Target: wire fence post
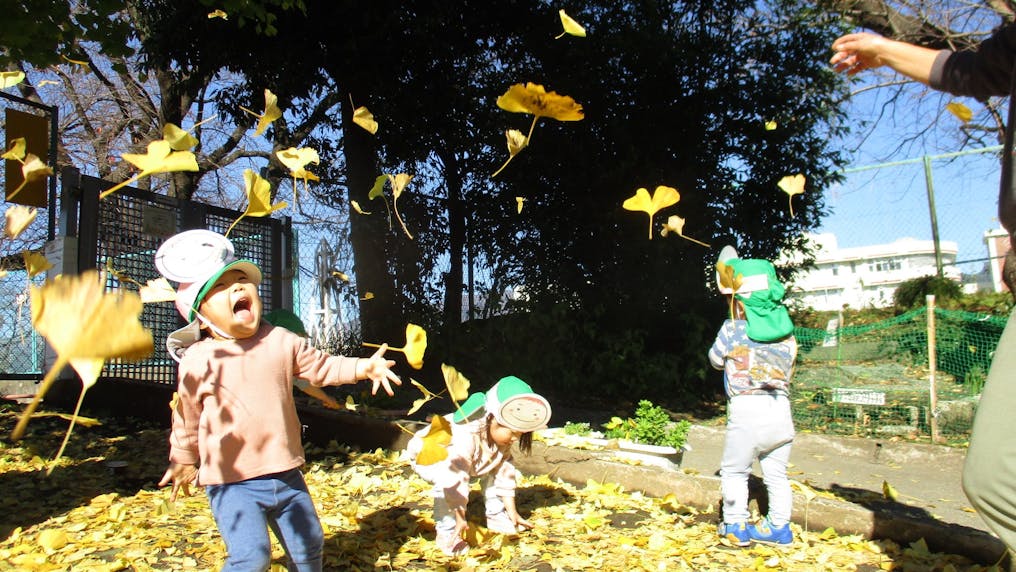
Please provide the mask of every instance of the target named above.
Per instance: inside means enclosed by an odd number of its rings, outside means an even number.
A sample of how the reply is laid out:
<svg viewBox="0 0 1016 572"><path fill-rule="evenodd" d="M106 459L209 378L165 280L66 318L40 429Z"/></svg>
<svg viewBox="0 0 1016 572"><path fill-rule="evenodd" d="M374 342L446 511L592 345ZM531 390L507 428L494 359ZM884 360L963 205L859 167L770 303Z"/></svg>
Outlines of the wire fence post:
<svg viewBox="0 0 1016 572"><path fill-rule="evenodd" d="M927 310L927 334L929 369L929 381L930 397L929 422L932 442L937 443L940 439L938 427L938 405L936 381L936 356L935 297L932 293L926 296Z"/></svg>
<svg viewBox="0 0 1016 572"><path fill-rule="evenodd" d="M939 232L935 200L931 160L931 156L925 155L923 159L927 195L935 257L937 276L942 279L944 275Z"/></svg>

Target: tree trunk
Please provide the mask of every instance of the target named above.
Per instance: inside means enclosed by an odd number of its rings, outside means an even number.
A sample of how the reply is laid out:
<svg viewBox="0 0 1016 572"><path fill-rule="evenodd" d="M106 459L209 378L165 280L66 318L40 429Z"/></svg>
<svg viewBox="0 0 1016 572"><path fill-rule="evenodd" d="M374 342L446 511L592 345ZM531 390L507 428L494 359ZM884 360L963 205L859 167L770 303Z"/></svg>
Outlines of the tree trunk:
<svg viewBox="0 0 1016 572"><path fill-rule="evenodd" d="M462 180L458 160L454 152L443 150L440 154L444 167L445 182L447 189L447 209L449 236L449 270L445 277L444 323L449 329L462 321L463 268L466 239L466 214L462 194Z"/></svg>
<svg viewBox="0 0 1016 572"><path fill-rule="evenodd" d="M388 265L385 238L389 232L381 206L372 209L378 212L371 216L350 215L350 239L353 252L357 289L360 300L360 323L363 340L378 343L385 341L396 343L404 337L404 318L395 296L395 282ZM349 198L363 205L369 204L368 194L378 173L376 165L376 152L373 136L352 121L353 107L344 103L341 107L343 135L343 149L346 161L346 176ZM353 101L362 102L367 98L357 95ZM363 300L369 292L374 296L370 300ZM342 101L351 101L348 91Z"/></svg>

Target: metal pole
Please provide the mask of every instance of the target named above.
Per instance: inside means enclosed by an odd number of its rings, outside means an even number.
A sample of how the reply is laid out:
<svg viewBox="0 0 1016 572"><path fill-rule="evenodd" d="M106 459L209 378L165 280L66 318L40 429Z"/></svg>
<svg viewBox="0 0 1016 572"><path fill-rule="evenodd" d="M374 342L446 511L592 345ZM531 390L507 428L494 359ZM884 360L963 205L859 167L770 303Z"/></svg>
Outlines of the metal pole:
<svg viewBox="0 0 1016 572"><path fill-rule="evenodd" d="M923 158L930 218L936 265L937 275L940 279L944 277L942 258L940 244L939 231L937 221L937 214L935 204L934 192L931 161L931 156L926 156Z"/></svg>

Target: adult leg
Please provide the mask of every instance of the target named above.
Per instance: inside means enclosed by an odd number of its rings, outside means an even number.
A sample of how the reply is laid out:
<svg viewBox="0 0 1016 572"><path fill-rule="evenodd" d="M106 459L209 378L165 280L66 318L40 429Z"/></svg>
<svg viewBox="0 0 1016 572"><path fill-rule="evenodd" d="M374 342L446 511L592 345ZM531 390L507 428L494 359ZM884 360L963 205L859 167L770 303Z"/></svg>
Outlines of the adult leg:
<svg viewBox="0 0 1016 572"><path fill-rule="evenodd" d="M1010 422L1016 406L1016 311L1010 316L996 349L977 409L963 471L963 487L967 497L991 530L996 533L1009 549L1010 553L1016 549L1016 444Z"/></svg>
<svg viewBox="0 0 1016 572"><path fill-rule="evenodd" d="M206 487L210 505L216 523L227 549L227 558L221 570L225 572L247 572L268 570L271 558L271 550L267 519L264 508L264 502L270 495L270 491L263 481L253 480L221 485L213 485Z"/></svg>

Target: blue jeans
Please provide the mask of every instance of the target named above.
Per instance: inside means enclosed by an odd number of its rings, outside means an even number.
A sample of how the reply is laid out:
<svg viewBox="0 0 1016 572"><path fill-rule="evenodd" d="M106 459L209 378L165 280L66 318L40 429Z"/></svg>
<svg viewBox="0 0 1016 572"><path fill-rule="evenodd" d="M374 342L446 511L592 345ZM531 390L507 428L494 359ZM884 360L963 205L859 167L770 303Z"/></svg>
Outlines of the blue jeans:
<svg viewBox="0 0 1016 572"><path fill-rule="evenodd" d="M289 559L287 566L289 571L318 572L322 571L323 531L301 472L297 468L285 472L267 475L240 482L206 486L211 509L226 546L228 555L221 571L268 571L271 561L271 548L268 530L269 526L284 548Z"/></svg>

